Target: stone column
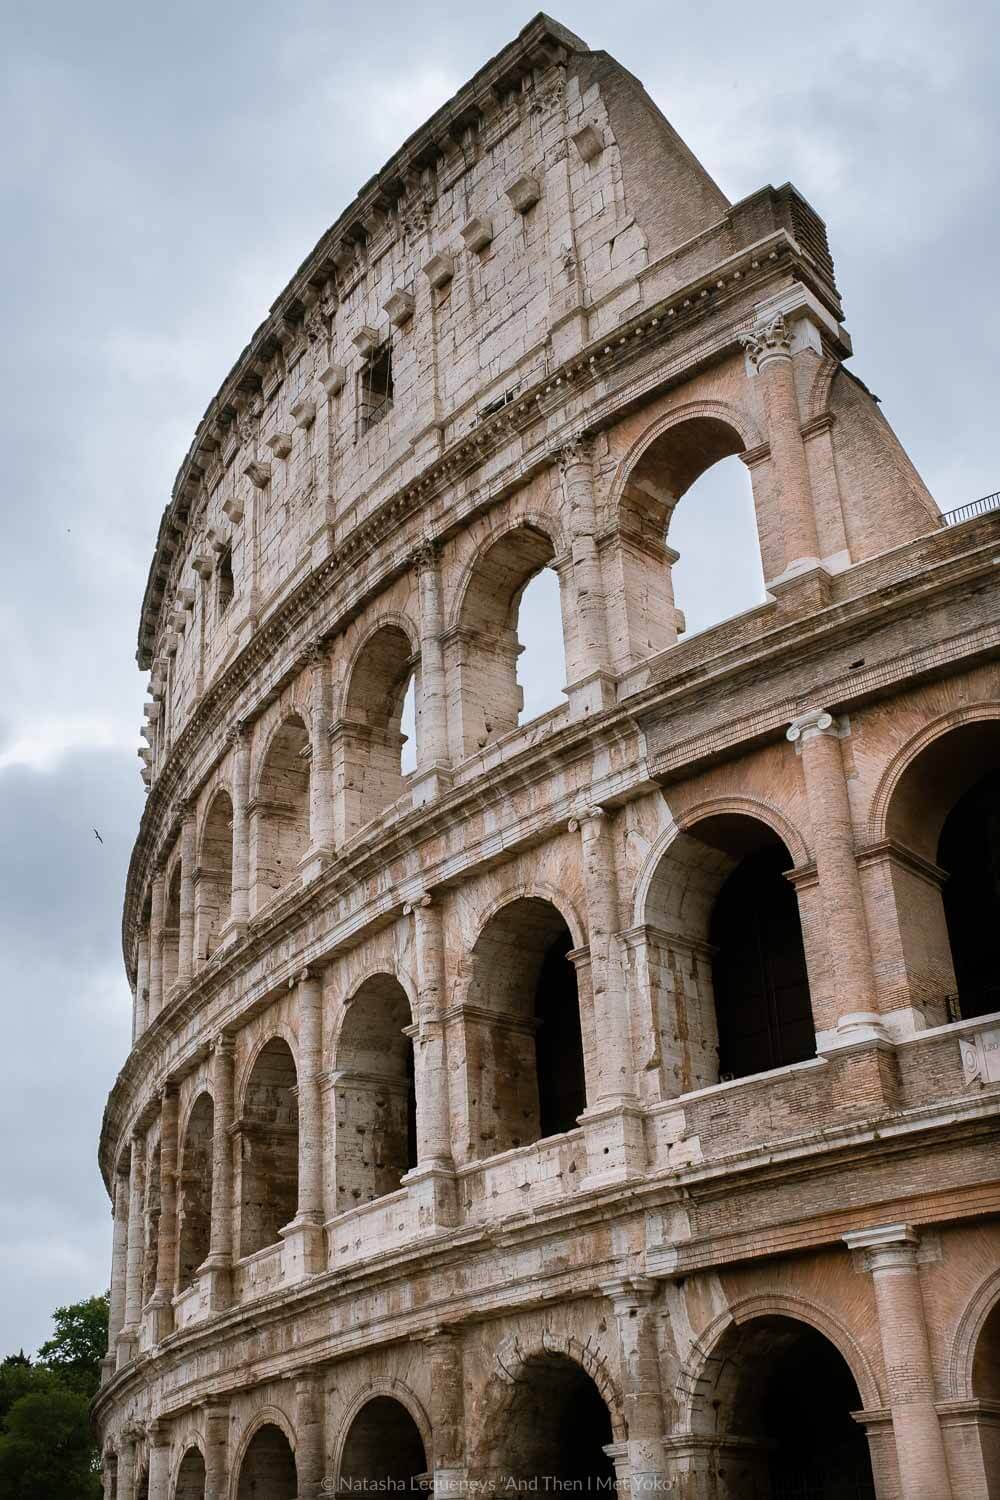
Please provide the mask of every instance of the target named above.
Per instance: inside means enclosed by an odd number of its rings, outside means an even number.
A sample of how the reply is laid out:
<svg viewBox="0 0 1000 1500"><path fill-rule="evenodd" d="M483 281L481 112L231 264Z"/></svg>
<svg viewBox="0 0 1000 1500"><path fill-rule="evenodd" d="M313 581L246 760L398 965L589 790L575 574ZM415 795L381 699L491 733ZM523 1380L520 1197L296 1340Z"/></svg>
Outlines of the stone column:
<svg viewBox="0 0 1000 1500"><path fill-rule="evenodd" d="M449 1079L444 1014L447 1002L443 913L440 899L425 893L418 901L405 907L405 914L413 916L418 998L416 1024L409 1029L414 1049L418 1166L404 1178L409 1191L421 1197L421 1218L434 1227L457 1222L449 1104Z"/></svg>
<svg viewBox="0 0 1000 1500"><path fill-rule="evenodd" d="M597 528L593 478L593 439L582 434L560 449L559 460L563 496L562 515L570 551L571 569L561 569L560 578L564 588L569 581L575 628L568 636L567 685L571 713L575 718L615 704L615 684L610 661L606 599L600 558L596 541Z"/></svg>
<svg viewBox="0 0 1000 1500"><path fill-rule="evenodd" d="M211 1223L209 1254L198 1273L207 1277L209 1306L214 1312L225 1308L230 1303L233 1242L233 1135L234 1113L234 1039L229 1035L221 1034L215 1038L212 1048L212 1074L213 1122Z"/></svg>
<svg viewBox="0 0 1000 1500"><path fill-rule="evenodd" d="M297 1071L299 1178L297 1213L291 1224L282 1227L284 1273L287 1280L294 1280L326 1270L323 1201L324 1163L322 1097L320 1081L322 1070L322 983L314 972L305 969L289 986L297 989L298 1009L298 1067Z"/></svg>
<svg viewBox="0 0 1000 1500"><path fill-rule="evenodd" d="M791 336L781 313L741 336L747 355L760 380L776 489L773 502L780 512L784 546L784 569L780 579L768 581L768 588L794 574L819 566L819 550L816 525L791 354Z"/></svg>
<svg viewBox="0 0 1000 1500"><path fill-rule="evenodd" d="M160 1212L158 1226L155 1288L149 1304L151 1315L149 1327L151 1343L158 1343L173 1330L173 1310L172 1303L177 1267L178 1096L176 1084L168 1083L161 1093L160 1126Z"/></svg>
<svg viewBox="0 0 1000 1500"><path fill-rule="evenodd" d="M316 642L310 650L308 659L311 673L310 841L309 850L303 863L304 879L309 880L317 877L328 864L334 853L332 746L330 736L331 715L330 692L330 668L328 650L322 642Z"/></svg>
<svg viewBox="0 0 1000 1500"><path fill-rule="evenodd" d="M414 805L420 805L438 796L450 785L448 716L443 644L443 620L440 587L438 547L427 539L417 547L415 557L418 576L420 624L420 671L418 713L418 760L414 786Z"/></svg>
<svg viewBox="0 0 1000 1500"><path fill-rule="evenodd" d="M204 1455L206 1475L205 1482L204 1500L228 1500L229 1485L228 1464L229 1424L229 1405L227 1400L213 1398L206 1403L204 1423Z"/></svg>
<svg viewBox="0 0 1000 1500"><path fill-rule="evenodd" d="M110 1445L102 1452L102 1492L103 1500L116 1500L117 1490L118 1455Z"/></svg>
<svg viewBox="0 0 1000 1500"><path fill-rule="evenodd" d="M223 931L223 937L244 932L248 920L249 904L249 839L248 814L250 763L250 736L248 727L238 722L229 732L229 742L232 752L232 865L231 910L230 920Z"/></svg>
<svg viewBox="0 0 1000 1500"><path fill-rule="evenodd" d="M295 1378L294 1395L296 1438L295 1458L297 1474L297 1500L316 1500L322 1493L326 1467L324 1437L322 1375L320 1371L299 1372Z"/></svg>
<svg viewBox="0 0 1000 1500"><path fill-rule="evenodd" d="M194 927L195 898L194 885L196 830L195 810L193 803L185 803L182 812L180 851L180 886L177 978L183 982L190 981L193 971Z"/></svg>
<svg viewBox="0 0 1000 1500"><path fill-rule="evenodd" d="M168 1426L163 1420L154 1420L147 1429L149 1452L148 1487L148 1500L169 1500L169 1480L170 1448Z"/></svg>
<svg viewBox="0 0 1000 1500"><path fill-rule="evenodd" d="M165 887L165 868L161 863L154 867L151 884L151 910L149 932L149 988L148 1021L154 1020L162 1008L163 996L163 970L162 949L166 894Z"/></svg>
<svg viewBox="0 0 1000 1500"><path fill-rule="evenodd" d="M127 1431L123 1436L120 1448L117 1469L117 1500L134 1500L136 1484L136 1473L137 1443L135 1431Z"/></svg>
<svg viewBox="0 0 1000 1500"><path fill-rule="evenodd" d="M663 1492L667 1487L665 1479L667 1467L664 1446L666 1422L661 1385L655 1311L656 1282L645 1277L621 1278L601 1287L613 1305L622 1353L622 1379L632 1494Z"/></svg>
<svg viewBox="0 0 1000 1500"><path fill-rule="evenodd" d="M130 1188L128 1176L119 1169L113 1180L113 1236L110 1292L107 1376L114 1369L119 1336L125 1323L125 1312Z"/></svg>
<svg viewBox="0 0 1000 1500"><path fill-rule="evenodd" d="M146 924L138 929L137 942L136 986L134 1010L133 1043L140 1037L147 1027L149 1019L149 992L150 948L149 929Z"/></svg>
<svg viewBox="0 0 1000 1500"><path fill-rule="evenodd" d="M934 1380L917 1260L918 1235L909 1225L899 1224L849 1233L843 1237L850 1250L863 1252L866 1266L873 1279L900 1479L902 1500L952 1500L953 1493L935 1401Z"/></svg>
<svg viewBox="0 0 1000 1500"><path fill-rule="evenodd" d="M894 1054L878 1014L870 942L864 910L861 881L855 854L852 820L841 743L849 732L847 724L821 709L812 709L797 717L786 732L802 762L832 984L836 987L836 1016L817 1016L817 1051L823 1055L850 1051L867 1055L841 1101L847 1104L859 1089L858 1102L870 1102L874 1094L892 1098Z"/></svg>
<svg viewBox="0 0 1000 1500"><path fill-rule="evenodd" d="M435 1500L452 1500L465 1492L466 1469L463 1366L461 1337L455 1331L436 1329L422 1337L430 1356L431 1423L434 1435L434 1468L433 1475Z"/></svg>
<svg viewBox="0 0 1000 1500"><path fill-rule="evenodd" d="M141 1315L142 1269L144 1242L145 1144L139 1133L133 1133L130 1144L130 1158L124 1316L124 1323L118 1336L117 1363L119 1368L131 1359L138 1336Z"/></svg>
<svg viewBox="0 0 1000 1500"><path fill-rule="evenodd" d="M584 1118L588 1139L588 1177L612 1181L644 1171L646 1163L642 1116L636 1094L628 999L617 944L619 908L611 819L601 806L590 806L575 817L569 825L571 833L580 830L586 898L596 1066L588 1072L596 1078L597 1098L588 1100Z"/></svg>

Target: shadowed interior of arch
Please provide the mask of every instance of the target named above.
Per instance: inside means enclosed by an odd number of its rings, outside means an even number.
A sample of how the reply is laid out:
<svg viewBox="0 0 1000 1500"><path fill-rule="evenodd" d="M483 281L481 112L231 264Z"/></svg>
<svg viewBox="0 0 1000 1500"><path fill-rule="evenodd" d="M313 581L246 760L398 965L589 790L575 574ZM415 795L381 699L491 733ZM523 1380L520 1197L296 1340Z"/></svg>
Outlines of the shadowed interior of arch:
<svg viewBox="0 0 1000 1500"><path fill-rule="evenodd" d="M670 646L678 633L700 631L763 602L766 596L751 482L744 464L735 456L743 451L744 441L729 424L715 417L693 417L666 430L645 449L628 476L622 496L623 521L653 549L664 548L657 578L651 568L644 584L652 618L646 633L652 652Z"/></svg>
<svg viewBox="0 0 1000 1500"><path fill-rule="evenodd" d="M262 1048L255 1061L246 1090L240 1129L240 1256L246 1256L278 1242L280 1229L294 1218L297 1207L298 1185L298 1117L295 1064L290 1048L282 1038L274 1037Z"/></svg>
<svg viewBox="0 0 1000 1500"><path fill-rule="evenodd" d="M340 1462L339 1493L408 1493L414 1497L427 1492L416 1481L427 1473L427 1458L421 1434L413 1417L401 1402L387 1395L378 1395L369 1400L353 1418L345 1440Z"/></svg>
<svg viewBox="0 0 1000 1500"><path fill-rule="evenodd" d="M261 1426L254 1434L243 1457L236 1494L236 1500L294 1500L298 1492L296 1464L290 1444L279 1427L270 1422Z"/></svg>
<svg viewBox="0 0 1000 1500"><path fill-rule="evenodd" d="M191 1447L185 1453L180 1466L173 1500L204 1500L205 1493L206 1473L203 1456L197 1447Z"/></svg>
<svg viewBox="0 0 1000 1500"><path fill-rule="evenodd" d="M164 909L161 950L162 978L162 990L165 997L178 975L180 916L181 865L178 859L168 874Z"/></svg>
<svg viewBox="0 0 1000 1500"><path fill-rule="evenodd" d="M586 1104L584 1051L576 970L567 956L574 945L567 924L553 904L532 896L513 901L490 918L474 946L467 1027L470 1063L470 1156L479 1158L573 1129Z"/></svg>
<svg viewBox="0 0 1000 1500"><path fill-rule="evenodd" d="M227 791L220 789L213 798L204 826L198 865L198 876L196 888L196 957L201 960L209 958L216 948L220 931L231 915L232 889L232 802Z"/></svg>
<svg viewBox="0 0 1000 1500"><path fill-rule="evenodd" d="M593 1493L613 1493L614 1465L603 1449L614 1441L610 1414L595 1382L579 1364L564 1354L546 1352L526 1360L516 1380L504 1414L503 1431L497 1456L501 1485L508 1485L513 1493L577 1488Z"/></svg>
<svg viewBox="0 0 1000 1500"><path fill-rule="evenodd" d="M309 845L310 743L308 731L301 715L293 714L281 726L270 740L258 780L256 802L251 818L251 856L254 873L253 888L253 908L258 910L274 893L287 885L295 876Z"/></svg>
<svg viewBox="0 0 1000 1500"><path fill-rule="evenodd" d="M413 666L414 649L405 631L398 625L386 624L373 633L363 646L353 666L346 696L342 731L335 744L335 782L344 788L344 837L349 838L403 793L404 749L410 743L402 722L408 695L413 705L412 765L416 765L416 735L419 688Z"/></svg>
<svg viewBox="0 0 1000 1500"><path fill-rule="evenodd" d="M211 1230L212 1196L212 1161L214 1118L214 1107L211 1095L203 1091L197 1098L186 1125L180 1151L178 1190L178 1213L179 1233L178 1256L178 1289L183 1290L193 1282L199 1268L209 1253Z"/></svg>
<svg viewBox="0 0 1000 1500"><path fill-rule="evenodd" d="M725 1465L730 1493L768 1500L798 1500L811 1496L832 1500L876 1500L866 1433L851 1415L864 1406L854 1378L840 1351L817 1329L789 1317L767 1315L730 1328L714 1353L712 1385L702 1393L693 1413L694 1429L721 1436L720 1462ZM737 1440L727 1449L726 1436Z"/></svg>
<svg viewBox="0 0 1000 1500"><path fill-rule="evenodd" d="M971 1019L1000 1011L1000 979L997 974L996 934L1000 926L1000 720L988 720L956 726L927 745L906 768L893 791L886 811L886 832L895 845L927 862L926 868L897 861L892 873L900 930L901 957L906 971L911 1002L924 1011L928 1024L942 1024L957 1017Z"/></svg>
<svg viewBox="0 0 1000 1500"><path fill-rule="evenodd" d="M335 1146L337 1173L337 1210L343 1211L398 1190L402 1176L417 1165L416 1104L412 1040L405 1032L412 1019L408 999L399 981L389 974L377 974L364 981L348 1005L337 1044L335 1063Z"/></svg>
<svg viewBox="0 0 1000 1500"><path fill-rule="evenodd" d="M730 1078L747 1076L808 1059L815 1054L815 1036L797 895L785 876L794 863L786 845L766 823L743 813L725 813L702 819L672 841L656 868L646 900L648 970L667 1094L680 1094Z"/></svg>

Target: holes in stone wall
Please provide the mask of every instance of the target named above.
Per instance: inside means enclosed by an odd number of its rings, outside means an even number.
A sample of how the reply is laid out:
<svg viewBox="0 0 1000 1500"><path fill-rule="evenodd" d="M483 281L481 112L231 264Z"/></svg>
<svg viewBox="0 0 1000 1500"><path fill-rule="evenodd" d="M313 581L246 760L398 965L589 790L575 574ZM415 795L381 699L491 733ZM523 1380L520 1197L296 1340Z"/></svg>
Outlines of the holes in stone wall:
<svg viewBox="0 0 1000 1500"><path fill-rule="evenodd" d="M272 1038L258 1055L248 1082L240 1127L241 1167L240 1256L245 1256L279 1242L279 1229L296 1217L298 1190L298 1119L295 1063L287 1043L281 1038Z"/></svg>

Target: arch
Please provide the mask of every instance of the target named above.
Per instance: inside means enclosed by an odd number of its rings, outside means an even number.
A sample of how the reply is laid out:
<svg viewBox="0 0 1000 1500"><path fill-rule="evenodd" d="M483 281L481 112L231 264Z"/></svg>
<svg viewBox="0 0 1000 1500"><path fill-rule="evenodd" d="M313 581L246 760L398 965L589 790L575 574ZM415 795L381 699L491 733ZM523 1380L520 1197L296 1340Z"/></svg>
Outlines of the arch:
<svg viewBox="0 0 1000 1500"><path fill-rule="evenodd" d="M342 706L334 748L334 784L343 791L341 838L348 840L402 794L404 781L402 769L403 736L401 722L408 687L418 669L419 649L412 639L410 622L400 615L384 619L358 643L346 674ZM419 676L416 691L419 706Z"/></svg>
<svg viewBox="0 0 1000 1500"><path fill-rule="evenodd" d="M208 1255L211 1237L212 1197L212 1162L214 1131L214 1102L210 1093L203 1089L194 1101L180 1136L178 1192L178 1290L183 1290L193 1283L199 1268Z"/></svg>
<svg viewBox="0 0 1000 1500"><path fill-rule="evenodd" d="M302 714L294 711L285 715L273 730L259 760L253 798L250 805L250 840L252 907L255 911L296 877L299 865L308 851L310 836L310 736Z"/></svg>
<svg viewBox="0 0 1000 1500"><path fill-rule="evenodd" d="M143 1223L143 1250L141 1276L141 1304L144 1308L152 1296L157 1280L159 1223L161 1207L160 1141L158 1131L154 1142L151 1137L147 1145L145 1168Z"/></svg>
<svg viewBox="0 0 1000 1500"><path fill-rule="evenodd" d="M417 1165L417 1101L415 1087L413 1046L408 1030L412 1021L411 1005L405 989L395 975L379 971L363 980L347 1003L339 1025L334 1055L336 1119L335 1151L338 1211L349 1209L397 1190L404 1175Z"/></svg>
<svg viewBox="0 0 1000 1500"><path fill-rule="evenodd" d="M205 813L199 838L195 890L195 956L202 961L212 956L218 943L220 932L231 916L233 860L233 811L231 797L227 788L219 786L214 792Z"/></svg>
<svg viewBox="0 0 1000 1500"><path fill-rule="evenodd" d="M804 424L813 421L827 413L830 403L830 394L833 381L841 367L840 362L837 358L825 353L817 362L805 404L805 413Z"/></svg>
<svg viewBox="0 0 1000 1500"><path fill-rule="evenodd" d="M290 1047L282 1037L272 1036L259 1050L247 1080L239 1125L240 1175L239 1255L246 1256L278 1242L280 1229L295 1217L298 1199L298 1125L296 1064Z"/></svg>
<svg viewBox="0 0 1000 1500"><path fill-rule="evenodd" d="M569 546L558 517L535 510L531 510L515 515L508 515L492 527L486 536L477 544L471 557L460 569L454 588L447 624L447 630L454 630L460 626L470 587L483 559L495 545L511 533L525 528L537 532L548 540L553 556L560 556Z"/></svg>
<svg viewBox="0 0 1000 1500"><path fill-rule="evenodd" d="M205 1461L200 1446L193 1442L182 1453L171 1493L174 1500L204 1500L205 1495L206 1473Z"/></svg>
<svg viewBox="0 0 1000 1500"><path fill-rule="evenodd" d="M795 864L789 841L800 856L807 854L803 839L778 810L754 799L736 796L707 800L690 809L652 845L637 883L634 926L642 931L642 982L649 986L654 1033L648 1041L663 1097L673 1097L720 1081L764 1072L815 1056L815 1034L797 894L785 877Z"/></svg>
<svg viewBox="0 0 1000 1500"><path fill-rule="evenodd" d="M165 885L161 949L162 995L164 1001L177 977L179 964L180 911L181 893L181 862L178 854L167 868L165 879Z"/></svg>
<svg viewBox="0 0 1000 1500"><path fill-rule="evenodd" d="M495 906L482 925L469 956L463 1011L468 1074L468 1151L471 1158L487 1156L574 1128L587 1100L585 1056L594 1048L589 1026L586 1043L575 968L567 956L579 944L557 903L534 894L512 896Z"/></svg>
<svg viewBox="0 0 1000 1500"><path fill-rule="evenodd" d="M691 1352L678 1383L681 1430L717 1445L718 1460L734 1493L773 1495L818 1493L817 1485L833 1483L837 1492L875 1499L874 1477L864 1430L853 1419L858 1408L879 1409L878 1391L869 1366L854 1340L832 1314L799 1298L760 1296L750 1298L717 1319Z"/></svg>
<svg viewBox="0 0 1000 1500"><path fill-rule="evenodd" d="M404 1408L418 1429L429 1465L433 1458L433 1428L426 1409L410 1386L396 1376L374 1376L366 1382L350 1401L343 1415L334 1449L334 1472L340 1474L343 1451L348 1434L355 1419L364 1407L375 1397L382 1396L391 1398Z"/></svg>
<svg viewBox="0 0 1000 1500"><path fill-rule="evenodd" d="M485 1428L485 1448L490 1468L530 1485L537 1477L547 1486L613 1491L615 1471L606 1447L623 1441L627 1434L620 1394L600 1357L572 1340L561 1343L544 1338L541 1346L524 1352L516 1345L497 1354L499 1370L486 1394L490 1409Z"/></svg>
<svg viewBox="0 0 1000 1500"><path fill-rule="evenodd" d="M613 515L619 510L629 475L650 447L673 429L693 421L712 421L730 429L739 443L739 448L733 451L749 451L765 445L766 439L762 430L747 410L729 403L712 400L698 399L674 408L653 421L635 440L620 458L609 494L610 509Z"/></svg>
<svg viewBox="0 0 1000 1500"><path fill-rule="evenodd" d="M975 1372L976 1359L984 1331L1000 1311L1000 1269L996 1269L986 1278L971 1296L958 1321L949 1356L949 1397L958 1400L972 1400L977 1394ZM1000 1370L1000 1328L998 1328L997 1367Z"/></svg>
<svg viewBox="0 0 1000 1500"><path fill-rule="evenodd" d="M368 1389L352 1405L351 1413L344 1423L338 1447L337 1464L338 1486L343 1493L355 1489L388 1489L395 1493L408 1491L415 1496L421 1492L421 1481L431 1467L428 1424L420 1423L410 1402L401 1399L404 1389L393 1381L391 1390Z"/></svg>
<svg viewBox="0 0 1000 1500"><path fill-rule="evenodd" d="M453 614L454 625L448 636L449 723L459 757L470 755L518 726L523 706L523 691L518 681L517 660L523 648L517 633L521 598L528 583L557 557L551 523L521 516L494 530L477 549L456 592Z"/></svg>
<svg viewBox="0 0 1000 1500"><path fill-rule="evenodd" d="M242 1065L235 1087L236 1105L238 1116L245 1112L248 1086L258 1059L263 1050L273 1041L280 1040L286 1044L297 1064L297 1036L286 1022L271 1019L265 1032L259 1037L251 1048Z"/></svg>
<svg viewBox="0 0 1000 1500"><path fill-rule="evenodd" d="M277 1420L279 1414L270 1412L266 1416L261 1414L245 1437L236 1469L237 1479L234 1500L296 1500L298 1486L293 1437L284 1420Z"/></svg>
<svg viewBox="0 0 1000 1500"><path fill-rule="evenodd" d="M940 716L904 743L883 773L872 802L868 830L881 836L872 853L883 861L880 876L896 918L896 959L910 1002L932 1026L960 1016L969 1019L1000 1011L1000 994L992 948L993 933L1000 918L1000 705L976 703Z"/></svg>

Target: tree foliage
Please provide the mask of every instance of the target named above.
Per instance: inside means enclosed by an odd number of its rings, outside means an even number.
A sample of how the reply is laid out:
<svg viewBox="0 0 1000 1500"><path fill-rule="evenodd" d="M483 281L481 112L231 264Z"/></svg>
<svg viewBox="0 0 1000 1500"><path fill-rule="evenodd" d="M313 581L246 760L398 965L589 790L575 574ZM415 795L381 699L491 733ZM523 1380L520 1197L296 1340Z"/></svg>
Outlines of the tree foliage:
<svg viewBox="0 0 1000 1500"><path fill-rule="evenodd" d="M89 1405L100 1384L100 1363L107 1345L108 1299L107 1294L57 1309L53 1316L55 1335L42 1346L34 1363L21 1351L0 1361L0 1495L11 1500L98 1500L101 1493L99 1458L90 1424Z"/></svg>

